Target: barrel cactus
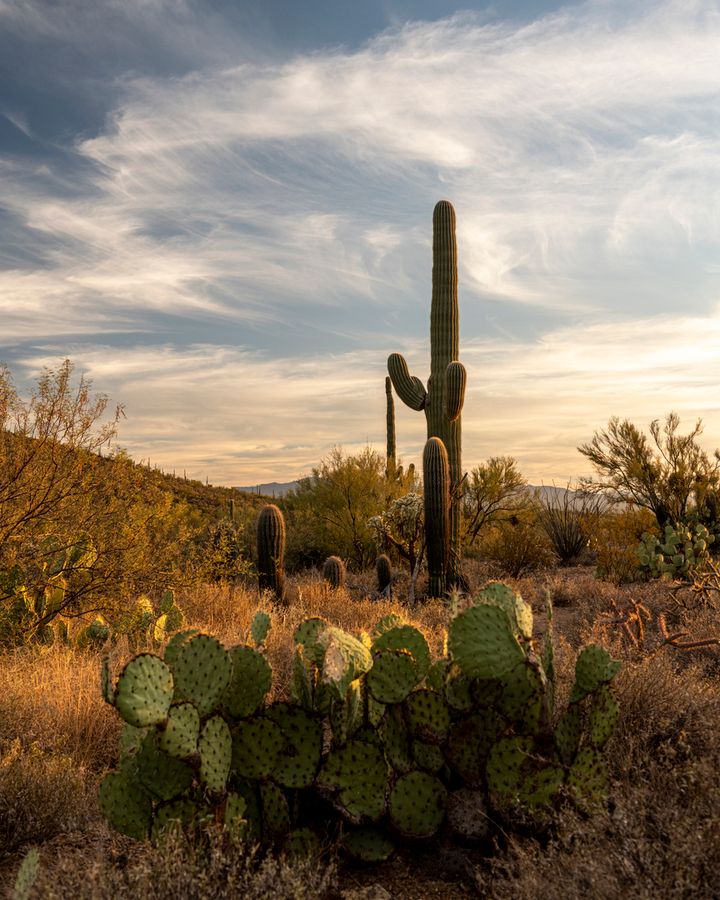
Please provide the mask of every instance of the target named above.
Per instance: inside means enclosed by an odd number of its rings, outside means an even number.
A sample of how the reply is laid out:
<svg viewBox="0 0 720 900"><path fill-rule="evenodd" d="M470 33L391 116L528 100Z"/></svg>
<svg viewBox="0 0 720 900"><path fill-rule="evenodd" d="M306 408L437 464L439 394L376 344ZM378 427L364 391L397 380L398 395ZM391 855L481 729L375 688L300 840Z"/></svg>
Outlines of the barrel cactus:
<svg viewBox="0 0 720 900"><path fill-rule="evenodd" d="M344 562L338 557L333 555L326 559L323 566L323 579L329 585L332 590L337 590L345 586L346 568Z"/></svg>

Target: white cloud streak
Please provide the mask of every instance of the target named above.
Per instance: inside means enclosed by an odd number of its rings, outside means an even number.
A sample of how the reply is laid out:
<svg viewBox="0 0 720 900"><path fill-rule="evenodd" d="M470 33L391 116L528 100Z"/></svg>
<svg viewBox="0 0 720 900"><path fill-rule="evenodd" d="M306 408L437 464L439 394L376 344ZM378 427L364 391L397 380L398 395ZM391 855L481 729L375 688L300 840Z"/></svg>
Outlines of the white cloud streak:
<svg viewBox="0 0 720 900"><path fill-rule="evenodd" d="M57 337L87 335L74 354L105 389L129 406L128 445L134 454L156 458L166 468L204 466L212 479L235 483L294 477L338 441L357 447L383 427L381 372L386 350L415 346L426 329L431 206L442 195L454 200L458 213L463 308L476 328L492 328L493 316L502 319L484 344L465 331L460 345L472 379L465 424L468 461L513 452L533 477L566 478L581 466L573 448L615 413L646 421L674 407L693 416L716 411L709 373L717 380L711 341L717 338L718 268L715 249L720 238L720 14L714 1L674 0L637 5L590 2L525 26L489 25L467 15L390 30L355 52L316 53L279 64L208 65L184 77L129 79L103 133L74 147L85 174L72 191L52 191L53 175L16 160L3 166L5 205L31 236L44 240L43 268L18 266L0 276L0 305L5 343L34 340L58 352ZM157 330L161 314L185 320L185 341L153 348L113 345L112 333ZM290 325L297 337L338 355L277 359L273 330ZM244 329L243 349L228 349L222 330L231 323ZM217 347L197 344L194 325L215 327ZM405 451L417 455L423 428L406 420L415 435ZM540 316L550 314L563 325L543 334Z"/></svg>

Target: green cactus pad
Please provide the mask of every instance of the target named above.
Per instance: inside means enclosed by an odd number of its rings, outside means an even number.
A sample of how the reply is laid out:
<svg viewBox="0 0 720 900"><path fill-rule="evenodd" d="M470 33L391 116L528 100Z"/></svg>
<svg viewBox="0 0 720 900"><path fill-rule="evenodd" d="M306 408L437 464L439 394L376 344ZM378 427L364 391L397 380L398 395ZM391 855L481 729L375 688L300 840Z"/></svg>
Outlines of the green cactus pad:
<svg viewBox="0 0 720 900"><path fill-rule="evenodd" d="M425 743L421 741L412 741L412 754L418 768L433 773L438 773L445 763L445 759L442 752L438 746Z"/></svg>
<svg viewBox="0 0 720 900"><path fill-rule="evenodd" d="M318 617L314 617L306 620L298 625L294 633L294 642L303 646L305 658L319 667L322 666L324 655L324 648L319 642L319 635L328 627L328 623L325 619Z"/></svg>
<svg viewBox="0 0 720 900"><path fill-rule="evenodd" d="M272 844L285 836L290 829L290 814L287 800L281 789L271 782L260 784L260 792L262 815L262 831L264 844Z"/></svg>
<svg viewBox="0 0 720 900"><path fill-rule="evenodd" d="M366 692L367 704L367 715L369 724L374 727L378 726L382 719L386 708L386 705L376 700L369 691Z"/></svg>
<svg viewBox="0 0 720 900"><path fill-rule="evenodd" d="M156 842L161 838L163 834L174 827L184 829L193 824L198 812L198 807L192 800L183 798L162 804L157 808L152 825L151 834L152 840Z"/></svg>
<svg viewBox="0 0 720 900"><path fill-rule="evenodd" d="M164 656L165 662L172 667L175 664L180 648L192 638L201 632L195 628L191 628L174 634L165 647Z"/></svg>
<svg viewBox="0 0 720 900"><path fill-rule="evenodd" d="M278 759L273 776L274 781L287 788L301 788L308 787L312 784L320 764L322 748L322 725L303 710L284 703L278 703L267 708L266 715L281 728L285 741L285 746Z"/></svg>
<svg viewBox="0 0 720 900"><path fill-rule="evenodd" d="M372 666L372 656L369 650L362 642L340 629L329 625L320 634L318 640L324 649L324 654L322 666L322 681L334 690L340 699L344 697L352 681L369 671Z"/></svg>
<svg viewBox="0 0 720 900"><path fill-rule="evenodd" d="M513 722L520 733L536 734L538 730L543 709L546 685L539 667L532 665L528 659L504 675L502 696L499 706L500 711Z"/></svg>
<svg viewBox="0 0 720 900"><path fill-rule="evenodd" d="M272 684L272 670L266 658L258 651L248 646L238 645L231 649L229 655L232 667L232 673L222 700L231 716L238 718L245 718L254 714L262 704Z"/></svg>
<svg viewBox="0 0 720 900"><path fill-rule="evenodd" d="M250 631L253 642L257 645L262 644L266 639L271 627L271 622L269 614L261 610L256 613L253 619L250 627Z"/></svg>
<svg viewBox="0 0 720 900"><path fill-rule="evenodd" d="M375 626L372 633L374 638L378 638L387 631L401 626L404 624L404 620L398 615L393 613L382 617Z"/></svg>
<svg viewBox="0 0 720 900"><path fill-rule="evenodd" d="M285 748L286 742L281 728L271 720L263 718L241 721L233 731L233 767L242 778L265 779L273 774L280 754Z"/></svg>
<svg viewBox="0 0 720 900"><path fill-rule="evenodd" d="M293 660L290 687L290 698L293 704L301 707L308 712L313 710L314 701L313 697L314 691L313 664L306 662L304 649L303 645L296 645Z"/></svg>
<svg viewBox="0 0 720 900"><path fill-rule="evenodd" d="M394 770L402 774L410 771L414 767L411 749L411 739L406 725L401 706L388 706L380 726L380 732L387 760Z"/></svg>
<svg viewBox="0 0 720 900"><path fill-rule="evenodd" d="M163 592L158 605L158 610L161 615L167 614L174 605L175 601L174 593L172 589L168 589Z"/></svg>
<svg viewBox="0 0 720 900"><path fill-rule="evenodd" d="M465 712L471 710L474 705L474 701L472 693L472 680L454 663L447 668L447 673L444 685L444 691L446 699L452 709L461 712Z"/></svg>
<svg viewBox="0 0 720 900"><path fill-rule="evenodd" d="M120 751L121 757L126 757L135 754L140 748L144 739L149 732L149 728L138 728L127 723L125 723L120 734Z"/></svg>
<svg viewBox="0 0 720 900"><path fill-rule="evenodd" d="M443 693L445 689L445 683L450 661L446 659L440 659L431 665L426 678L426 686L431 689L439 693Z"/></svg>
<svg viewBox="0 0 720 900"><path fill-rule="evenodd" d="M500 717L492 710L485 711L461 720L452 725L445 750L446 756L449 763L465 782L472 786L479 785L482 781L488 756L502 729L503 723Z"/></svg>
<svg viewBox="0 0 720 900"><path fill-rule="evenodd" d="M103 779L99 789L99 803L104 815L113 828L137 840L147 839L152 817L152 804L149 796L136 782L129 780L122 772L112 772Z"/></svg>
<svg viewBox="0 0 720 900"><path fill-rule="evenodd" d="M592 644L585 647L578 656L575 669L575 682L571 696L571 702L577 702L596 690L602 685L608 683L615 677L621 666L620 662L613 660L608 652L603 648Z"/></svg>
<svg viewBox="0 0 720 900"><path fill-rule="evenodd" d="M486 586L474 599L475 604L485 604L492 605L504 610L508 616L514 632L528 639L532 637L533 629L533 616L531 607L523 601L522 597L505 584L498 582L494 582Z"/></svg>
<svg viewBox="0 0 720 900"><path fill-rule="evenodd" d="M131 725L142 727L159 724L165 721L173 698L173 676L168 666L158 657L151 654L144 653L137 656L126 665L119 677L115 691L114 703L123 719Z"/></svg>
<svg viewBox="0 0 720 900"><path fill-rule="evenodd" d="M497 679L473 679L471 687L471 693L473 698L474 704L482 708L495 708L500 704L503 691L503 685L501 681Z"/></svg>
<svg viewBox="0 0 720 900"><path fill-rule="evenodd" d="M345 743L363 723L363 688L359 678L350 684L344 700L334 700L331 705L330 719L334 743Z"/></svg>
<svg viewBox="0 0 720 900"><path fill-rule="evenodd" d="M227 724L221 716L215 715L208 719L204 725L198 743L200 758L200 778L210 791L221 794L225 789L232 762L233 744L231 733Z"/></svg>
<svg viewBox="0 0 720 900"><path fill-rule="evenodd" d="M322 846L319 837L311 828L304 827L294 829L289 833L283 846L283 853L287 855L292 861L299 861L311 859L318 857L322 850Z"/></svg>
<svg viewBox="0 0 720 900"><path fill-rule="evenodd" d="M238 794L233 792L229 792L225 801L225 806L223 819L224 825L232 837L239 839L243 838L247 834L248 828L248 822L246 818L247 806L245 798Z"/></svg>
<svg viewBox="0 0 720 900"><path fill-rule="evenodd" d="M193 770L183 762L164 753L158 746L158 738L156 732L151 731L145 738L134 759L134 769L140 782L148 792L163 801L170 801L181 795L191 787L193 780Z"/></svg>
<svg viewBox="0 0 720 900"><path fill-rule="evenodd" d="M513 632L506 612L499 607L486 605L472 607L462 612L451 621L449 628L449 650L453 659L470 678L490 679L501 678L524 660L524 652Z"/></svg>
<svg viewBox="0 0 720 900"><path fill-rule="evenodd" d="M431 837L440 826L444 818L447 799L447 790L439 779L425 772L414 771L400 777L390 794L388 805L390 820L395 829L404 837L420 839Z"/></svg>
<svg viewBox="0 0 720 900"><path fill-rule="evenodd" d="M582 733L582 712L578 704L571 704L557 722L554 734L555 743L561 762L565 765L570 765L575 757L579 746Z"/></svg>
<svg viewBox="0 0 720 900"><path fill-rule="evenodd" d="M189 756L196 752L200 728L200 717L196 708L190 703L185 702L171 706L165 726L159 733L158 744L159 748L170 756L180 758Z"/></svg>
<svg viewBox="0 0 720 900"><path fill-rule="evenodd" d="M603 684L595 694L588 718L588 736L591 744L598 749L602 749L614 732L619 716L619 707L608 686Z"/></svg>
<svg viewBox="0 0 720 900"><path fill-rule="evenodd" d="M519 801L536 814L549 809L553 798L565 781L565 773L560 766L550 764L540 768L526 775L523 781L519 794Z"/></svg>
<svg viewBox="0 0 720 900"><path fill-rule="evenodd" d="M196 706L202 718L207 716L217 708L230 682L233 666L230 655L216 638L206 634L197 634L182 644L178 651L173 667L176 699L188 700Z"/></svg>
<svg viewBox="0 0 720 900"><path fill-rule="evenodd" d="M386 630L376 638L373 644L373 652L384 650L404 650L411 654L417 666L418 675L417 679L418 683L425 678L429 670L431 661L429 648L425 637L420 630L411 625L400 625Z"/></svg>
<svg viewBox="0 0 720 900"><path fill-rule="evenodd" d="M373 744L357 741L350 741L343 747L331 751L322 767L316 782L320 788L337 795L337 803L350 821L358 825L363 817L376 820L382 816L385 810L385 797L388 769L382 750Z"/></svg>
<svg viewBox="0 0 720 900"><path fill-rule="evenodd" d="M431 744L440 744L446 739L450 726L450 710L441 694L428 690L419 690L412 693L405 702L407 721L410 732L414 738L419 739Z"/></svg>
<svg viewBox="0 0 720 900"><path fill-rule="evenodd" d="M114 705L114 700L115 690L110 669L110 663L107 653L103 658L101 666L101 690L104 701L110 705Z"/></svg>
<svg viewBox="0 0 720 900"><path fill-rule="evenodd" d="M383 650L374 654L373 665L367 676L367 686L372 695L377 701L387 704L400 703L407 697L418 682L418 675L417 666L412 655L404 650Z"/></svg>
<svg viewBox="0 0 720 900"><path fill-rule="evenodd" d="M371 825L363 825L347 831L343 836L341 844L351 856L365 862L381 862L386 860L391 856L395 849L391 840L377 828Z"/></svg>
<svg viewBox="0 0 720 900"><path fill-rule="evenodd" d="M607 767L599 751L591 747L582 747L578 753L568 774L567 784L581 802L594 803L599 802L607 796L609 785Z"/></svg>
<svg viewBox="0 0 720 900"><path fill-rule="evenodd" d="M245 823L243 831L249 842L260 843L262 839L262 805L258 783L247 781L231 776L233 792L241 799L244 804L243 816Z"/></svg>
<svg viewBox="0 0 720 900"><path fill-rule="evenodd" d="M486 776L488 789L491 795L500 800L501 805L517 800L523 779L523 772L528 756L533 748L533 740L527 736L513 736L499 739L492 747L488 760L486 770Z"/></svg>

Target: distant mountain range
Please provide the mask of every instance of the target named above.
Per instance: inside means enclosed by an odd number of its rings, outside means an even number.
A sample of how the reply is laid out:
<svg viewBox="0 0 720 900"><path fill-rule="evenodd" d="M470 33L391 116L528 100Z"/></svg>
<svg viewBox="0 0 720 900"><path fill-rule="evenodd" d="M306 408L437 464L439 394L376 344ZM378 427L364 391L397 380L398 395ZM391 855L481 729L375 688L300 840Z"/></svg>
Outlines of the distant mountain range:
<svg viewBox="0 0 720 900"><path fill-rule="evenodd" d="M298 481L284 483L272 482L249 486L236 487L235 490L252 494L275 498L283 497L289 492L298 486ZM539 491L540 495L543 499L554 499L560 502L567 488L544 485L539 487L528 484L528 491ZM570 495L576 492L570 491Z"/></svg>
<svg viewBox="0 0 720 900"><path fill-rule="evenodd" d="M258 484L258 485L235 487L236 490L248 493L271 497L282 497L298 486L298 480L286 483L281 483L275 482Z"/></svg>

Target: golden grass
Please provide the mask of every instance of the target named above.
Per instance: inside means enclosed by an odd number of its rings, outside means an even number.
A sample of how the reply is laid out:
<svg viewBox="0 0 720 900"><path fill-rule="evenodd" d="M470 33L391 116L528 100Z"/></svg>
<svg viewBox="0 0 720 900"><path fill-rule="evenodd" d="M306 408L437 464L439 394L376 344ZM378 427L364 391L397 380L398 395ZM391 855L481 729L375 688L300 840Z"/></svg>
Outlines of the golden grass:
<svg viewBox="0 0 720 900"><path fill-rule="evenodd" d="M614 606L642 602L654 617L670 606L669 588L658 582L621 588L596 580L588 569L574 569L508 581L533 604L541 630L546 591L555 598L556 658L561 703L571 687L578 644L592 640L605 644L624 664L616 685L621 711L618 729L608 748L612 790L609 804L587 817L567 809L542 844L530 836L513 836L488 859L470 850L434 851L429 863L417 869L418 856L373 870L370 880L388 884L393 896L426 898L430 878L441 876L444 858L453 856L446 877L465 879L466 888L448 888L447 897L469 892L494 897L720 897L720 650L685 652L661 646L652 622L646 648L634 646L617 626L606 622ZM160 852L109 833L99 815L95 799L99 775L116 761L119 721L99 695L99 656L56 649L44 652L26 649L0 655L0 820L7 824L0 836L0 857L35 842L42 845L41 875L35 897L231 896L229 884L237 896L308 897L336 896L331 865L302 871L271 860L259 871L241 854L224 858L212 844L204 856L191 847L176 845ZM435 657L441 653L448 611L444 603L428 602L411 609L400 600L370 600L371 576L350 578L346 588L333 593L316 577L304 577L291 582L287 606L273 606L251 589L204 587L178 595L189 625L214 633L228 646L245 641L259 605L273 613L267 652L274 671L274 693L278 698L287 693L295 627L308 616L320 616L350 632L370 631L379 618L393 612L423 628ZM720 635L720 613L710 610L675 614L674 622L695 636ZM486 567L475 567L469 580L475 590L494 576ZM112 651L116 673L132 652L123 644ZM17 859L5 872L5 884L17 867Z"/></svg>

